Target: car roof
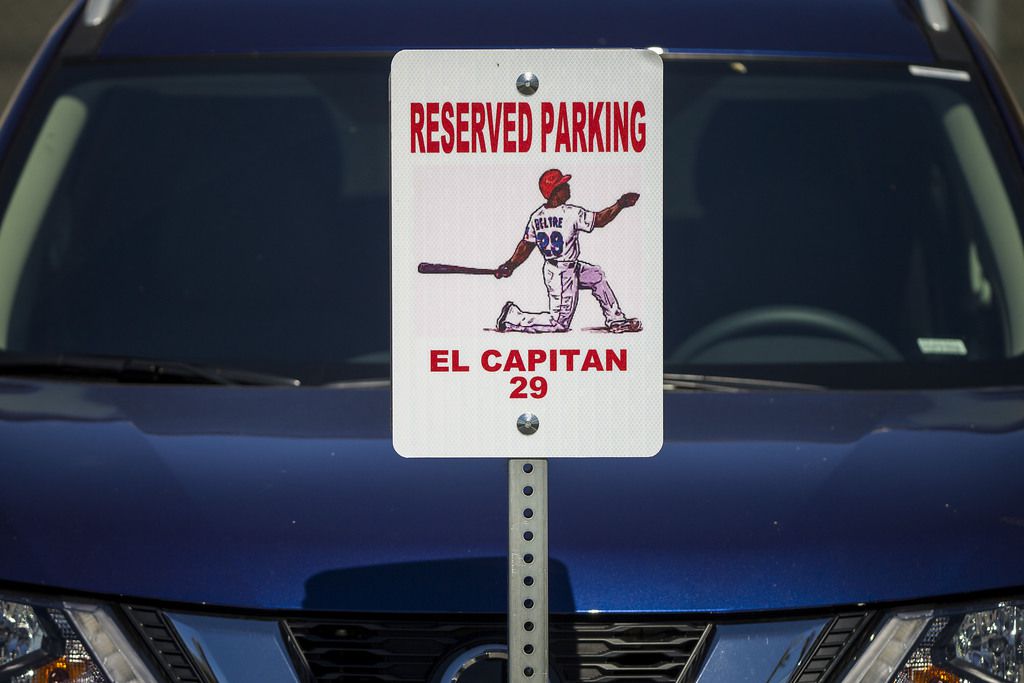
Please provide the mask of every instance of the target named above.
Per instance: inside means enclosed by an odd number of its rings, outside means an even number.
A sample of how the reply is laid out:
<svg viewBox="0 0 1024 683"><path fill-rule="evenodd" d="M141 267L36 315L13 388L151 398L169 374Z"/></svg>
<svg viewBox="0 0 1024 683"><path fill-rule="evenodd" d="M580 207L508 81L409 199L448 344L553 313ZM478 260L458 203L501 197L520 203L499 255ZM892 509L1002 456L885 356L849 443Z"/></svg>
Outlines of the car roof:
<svg viewBox="0 0 1024 683"><path fill-rule="evenodd" d="M558 2L550 0L519 0L513 3L468 0L242 0L126 0L109 22L97 56L150 56L358 51L392 51L408 48L461 48L484 47L524 48L661 47L667 51L724 53L926 62L936 61L930 43L911 0L638 0L598 0Z"/></svg>

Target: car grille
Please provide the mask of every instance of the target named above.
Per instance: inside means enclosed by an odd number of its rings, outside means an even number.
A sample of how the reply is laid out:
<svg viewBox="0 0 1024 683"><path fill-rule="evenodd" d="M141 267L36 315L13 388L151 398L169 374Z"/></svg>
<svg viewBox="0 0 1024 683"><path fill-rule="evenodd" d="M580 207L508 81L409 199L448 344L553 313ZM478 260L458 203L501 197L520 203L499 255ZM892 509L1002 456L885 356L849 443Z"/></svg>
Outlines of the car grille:
<svg viewBox="0 0 1024 683"><path fill-rule="evenodd" d="M817 683L828 680L855 644L857 640L865 635L874 618L875 613L847 613L834 616L820 635L817 642L808 655L804 657L799 668L792 679L795 683Z"/></svg>
<svg viewBox="0 0 1024 683"><path fill-rule="evenodd" d="M176 683L205 683L205 679L199 674L171 626L160 611L154 608L124 605L125 613L136 629L143 642L149 647L165 676Z"/></svg>
<svg viewBox="0 0 1024 683"><path fill-rule="evenodd" d="M505 643L505 625L503 620L471 621L457 617L451 620L395 619L324 621L288 620L287 625L316 683L422 683L430 681L449 657L475 644ZM564 683L675 683L686 679L687 664L697 659L712 627L705 624L685 624L666 622L612 621L559 618L551 616L549 641L553 673Z"/></svg>
<svg viewBox="0 0 1024 683"><path fill-rule="evenodd" d="M485 644L503 646L506 640L505 618L494 616L427 617L390 615L314 619L288 618L283 620L290 651L305 683L434 683L454 656ZM716 625L702 622L683 622L662 618L551 615L549 630L552 683L692 683L699 672ZM792 680L798 683L831 681L875 623L875 612L833 614L813 645L801 656ZM124 614L134 626L168 680L177 683L215 683L210 671L198 667L161 611L151 607L123 605Z"/></svg>

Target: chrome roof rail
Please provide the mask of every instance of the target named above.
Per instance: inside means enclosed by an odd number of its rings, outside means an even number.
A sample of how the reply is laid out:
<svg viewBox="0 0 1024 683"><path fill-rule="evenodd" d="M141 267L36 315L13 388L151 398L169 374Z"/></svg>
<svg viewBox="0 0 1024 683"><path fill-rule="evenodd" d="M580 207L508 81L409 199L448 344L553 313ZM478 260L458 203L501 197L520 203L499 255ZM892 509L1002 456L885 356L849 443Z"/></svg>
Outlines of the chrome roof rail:
<svg viewBox="0 0 1024 683"><path fill-rule="evenodd" d="M934 31L943 33L949 31L951 24L951 16L946 0L918 0L922 15L930 28Z"/></svg>
<svg viewBox="0 0 1024 683"><path fill-rule="evenodd" d="M83 21L86 26L93 27L101 25L111 14L119 0L88 0L83 12Z"/></svg>

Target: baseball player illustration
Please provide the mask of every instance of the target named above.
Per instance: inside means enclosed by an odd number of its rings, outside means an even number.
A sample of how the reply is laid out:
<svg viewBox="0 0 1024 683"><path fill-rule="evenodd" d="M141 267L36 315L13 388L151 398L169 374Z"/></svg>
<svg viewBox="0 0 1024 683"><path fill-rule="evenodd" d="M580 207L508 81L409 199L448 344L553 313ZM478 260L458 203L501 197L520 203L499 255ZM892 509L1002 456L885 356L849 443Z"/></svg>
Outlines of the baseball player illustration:
<svg viewBox="0 0 1024 683"><path fill-rule="evenodd" d="M622 210L635 204L640 196L634 192L626 192L611 206L596 212L567 203L571 195L569 183L572 175L563 175L558 169L544 171L539 180L539 189L546 202L531 214L524 234L511 257L494 271L495 278L507 278L528 259L536 247L544 257L543 278L548 293L549 311L528 313L511 301L505 303L497 320L496 329L500 332L516 332L533 333L562 332L569 330L578 302L580 289L591 291L600 306L607 330L614 333L640 332L642 325L638 319L625 317L601 267L580 260L579 234L609 225Z"/></svg>

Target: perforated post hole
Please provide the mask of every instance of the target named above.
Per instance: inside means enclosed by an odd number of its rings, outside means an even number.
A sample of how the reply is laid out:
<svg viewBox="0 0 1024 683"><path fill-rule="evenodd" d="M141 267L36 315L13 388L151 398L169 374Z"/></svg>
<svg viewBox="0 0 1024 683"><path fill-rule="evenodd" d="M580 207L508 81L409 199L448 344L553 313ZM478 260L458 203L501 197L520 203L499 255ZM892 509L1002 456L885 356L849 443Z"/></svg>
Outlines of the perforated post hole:
<svg viewBox="0 0 1024 683"><path fill-rule="evenodd" d="M543 460L515 460L509 460L509 605L508 613L509 655L509 683L548 683L548 617L547 462Z"/></svg>

